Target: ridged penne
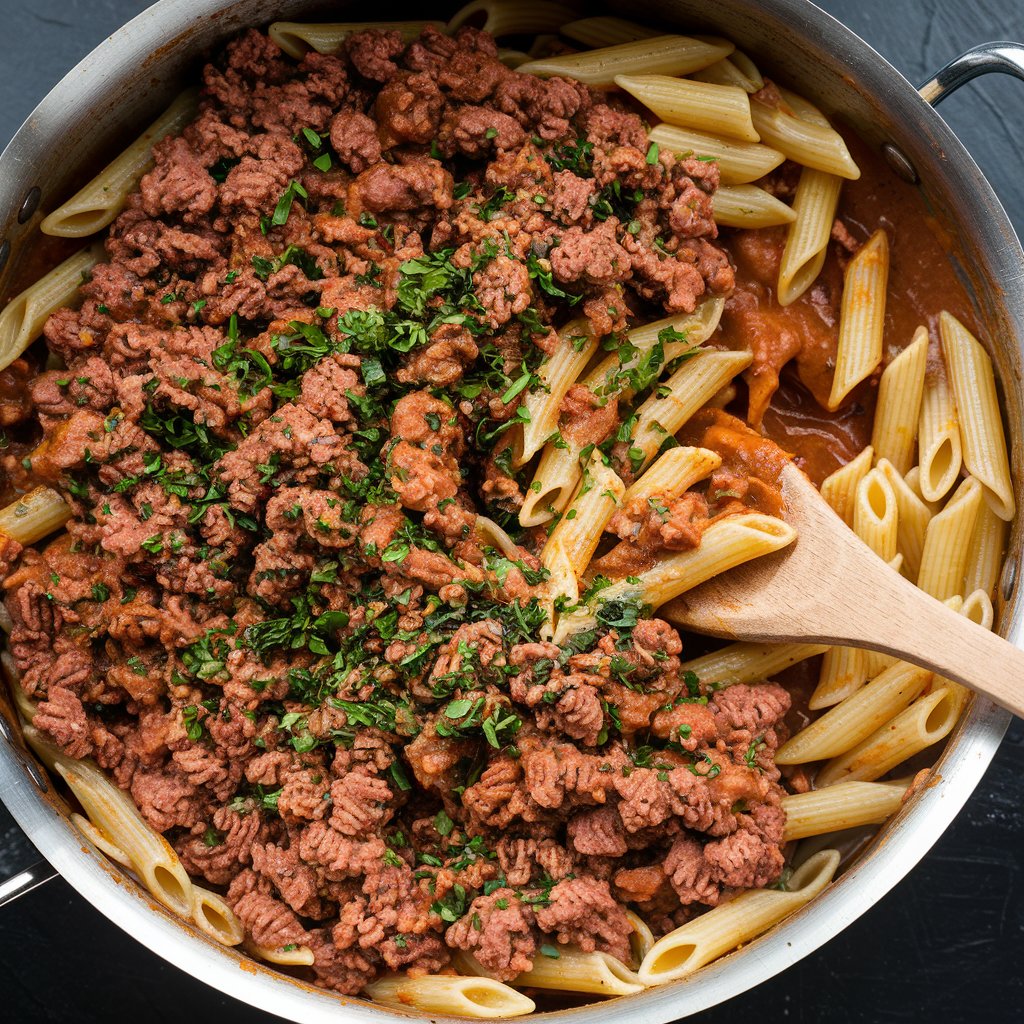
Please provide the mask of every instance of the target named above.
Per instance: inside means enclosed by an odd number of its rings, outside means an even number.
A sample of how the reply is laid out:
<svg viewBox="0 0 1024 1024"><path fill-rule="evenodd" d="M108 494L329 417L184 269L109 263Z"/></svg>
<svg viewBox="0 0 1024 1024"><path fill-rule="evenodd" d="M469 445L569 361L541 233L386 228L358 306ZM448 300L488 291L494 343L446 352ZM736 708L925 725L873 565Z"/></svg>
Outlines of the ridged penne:
<svg viewBox="0 0 1024 1024"><path fill-rule="evenodd" d="M0 510L0 533L24 545L36 543L62 527L71 516L71 510L59 493L46 486L38 486Z"/></svg>
<svg viewBox="0 0 1024 1024"><path fill-rule="evenodd" d="M519 466L525 464L541 449L557 428L562 402L570 387L575 384L597 349L600 340L588 331L585 321L572 321L560 331L556 351L537 370L538 383L527 394L524 404L529 417L522 427L521 442L516 446L513 464Z"/></svg>
<svg viewBox="0 0 1024 1024"><path fill-rule="evenodd" d="M225 899L218 894L193 884L192 920L203 933L223 945L231 947L239 945L243 942L245 935L243 926Z"/></svg>
<svg viewBox="0 0 1024 1024"><path fill-rule="evenodd" d="M887 459L900 474L906 473L913 465L914 447L919 423L928 350L928 330L922 326L917 329L910 344L887 365L880 378L871 442L878 459Z"/></svg>
<svg viewBox="0 0 1024 1024"><path fill-rule="evenodd" d="M607 996L629 995L643 990L644 986L636 973L610 954L598 951L586 953L572 947L560 944L552 948L558 955L553 958L542 953L534 958L533 968L517 977L513 983L515 987L585 993Z"/></svg>
<svg viewBox="0 0 1024 1024"><path fill-rule="evenodd" d="M834 376L827 406L832 411L836 410L857 384L867 378L881 362L887 286L889 269L889 242L884 229L878 229L852 258L846 270L840 312L840 324Z"/></svg>
<svg viewBox="0 0 1024 1024"><path fill-rule="evenodd" d="M870 677L867 653L864 649L841 646L835 646L827 649L823 658L817 685L808 702L809 709L818 710L836 705L861 688Z"/></svg>
<svg viewBox="0 0 1024 1024"><path fill-rule="evenodd" d="M852 528L856 493L861 480L871 469L874 456L874 450L868 446L849 462L834 472L822 482L820 493L834 511Z"/></svg>
<svg viewBox="0 0 1024 1024"><path fill-rule="evenodd" d="M731 55L700 71L694 73L692 77L705 82L739 87L749 94L757 92L764 87L764 80L756 66L746 55L739 51L734 51Z"/></svg>
<svg viewBox="0 0 1024 1024"><path fill-rule="evenodd" d="M814 854L792 874L785 890L766 889L746 891L669 933L657 941L637 972L641 980L647 985L660 985L685 977L711 961L761 934L812 900L829 884L839 864L840 854L832 849Z"/></svg>
<svg viewBox="0 0 1024 1024"><path fill-rule="evenodd" d="M293 945L275 948L267 947L256 944L250 939L244 939L242 948L251 956L262 961L280 966L289 966L293 967L310 966L314 963L314 954L310 947L303 945Z"/></svg>
<svg viewBox="0 0 1024 1024"><path fill-rule="evenodd" d="M83 835L107 857L124 867L131 868L131 861L126 853L119 847L100 829L86 817L76 812L69 814L69 819Z"/></svg>
<svg viewBox="0 0 1024 1024"><path fill-rule="evenodd" d="M713 194L713 207L715 223L723 226L743 228L759 228L794 222L796 215L792 209L766 191L749 184L730 186L722 186Z"/></svg>
<svg viewBox="0 0 1024 1024"><path fill-rule="evenodd" d="M932 672L904 662L897 662L789 739L777 753L776 764L799 764L834 757L852 748L872 734L878 727L896 715L911 703L932 679Z"/></svg>
<svg viewBox="0 0 1024 1024"><path fill-rule="evenodd" d="M474 0L460 9L448 22L448 32L453 33L465 24L470 24L498 38L510 35L532 35L558 31L561 27L575 18L576 12L573 8L544 0Z"/></svg>
<svg viewBox="0 0 1024 1024"><path fill-rule="evenodd" d="M622 72L614 77L615 84L630 94L667 123L727 136L751 143L759 142L759 137L751 120L750 110L751 104L747 93L738 87L718 85L650 73L632 74Z"/></svg>
<svg viewBox="0 0 1024 1024"><path fill-rule="evenodd" d="M918 432L918 451L919 467L917 479L922 497L929 502L937 502L944 498L960 475L962 463L962 445L957 408L945 365L941 357L937 353L927 361ZM913 486L908 473L908 482Z"/></svg>
<svg viewBox="0 0 1024 1024"><path fill-rule="evenodd" d="M519 1016L533 1012L535 1004L531 999L507 985L492 978L480 976L428 975L417 977L393 975L380 978L367 984L366 991L377 1002L404 1010L412 1007L427 1013L486 1019Z"/></svg>
<svg viewBox="0 0 1024 1024"><path fill-rule="evenodd" d="M102 257L102 245L95 245L80 251L67 259L16 296L0 311L0 371L17 359L40 334L49 316L59 308L73 304L85 276Z"/></svg>
<svg viewBox="0 0 1024 1024"><path fill-rule="evenodd" d="M750 143L662 123L653 127L649 133L649 140L681 157L692 156L701 159L713 159L718 165L722 185L733 185L749 183L762 177L783 162L785 158L781 152L758 143Z"/></svg>
<svg viewBox="0 0 1024 1024"><path fill-rule="evenodd" d="M822 783L820 773L816 780L817 790L782 797L782 806L786 814L784 840L789 841L871 824L881 823L897 811L901 805L905 791L899 787L856 781L846 781L833 785Z"/></svg>
<svg viewBox="0 0 1024 1024"><path fill-rule="evenodd" d="M285 53L296 59L300 59L311 49L319 53L333 54L339 52L346 38L354 33L370 30L398 31L404 41L411 41L419 36L423 29L429 25L442 30L446 29L443 21L378 21L335 23L311 23L279 21L269 25L268 35Z"/></svg>
<svg viewBox="0 0 1024 1024"><path fill-rule="evenodd" d="M730 381L751 363L750 352L707 350L690 357L637 411L637 420L630 444L630 457L634 464L634 471L640 471L654 456L665 441L679 430L719 389Z"/></svg>
<svg viewBox="0 0 1024 1024"><path fill-rule="evenodd" d="M829 126L814 123L754 99L750 103L752 121L755 130L763 143L784 153L787 158L808 167L854 180L860 177L860 171L853 160L841 135Z"/></svg>
<svg viewBox="0 0 1024 1024"><path fill-rule="evenodd" d="M579 53L554 56L524 64L517 70L543 77L558 76L572 78L594 87L612 87L618 76L640 73L664 75L685 75L711 64L732 52L734 45L725 40L698 39L679 35L663 35Z"/></svg>
<svg viewBox="0 0 1024 1024"><path fill-rule="evenodd" d="M766 680L789 667L827 651L826 645L800 644L762 644L742 642L728 645L717 650L680 664L680 673L691 672L706 686L722 687Z"/></svg>
<svg viewBox="0 0 1024 1024"><path fill-rule="evenodd" d="M71 238L85 238L98 232L112 223L123 208L129 194L136 189L145 172L152 163L152 148L156 142L168 135L178 133L195 118L198 107L198 90L190 89L182 94L133 142L73 196L44 218L39 227L43 234Z"/></svg>
<svg viewBox="0 0 1024 1024"><path fill-rule="evenodd" d="M1003 566L1009 525L994 512L987 502L982 505L969 545L965 572L964 593L969 595L973 592L980 591L989 597L993 594Z"/></svg>
<svg viewBox="0 0 1024 1024"><path fill-rule="evenodd" d="M562 26L559 32L566 38L591 48L598 48L653 38L659 35L659 31L637 23L613 16L596 16L576 20Z"/></svg>
<svg viewBox="0 0 1024 1024"><path fill-rule="evenodd" d="M953 315L943 311L940 317L940 333L943 354L956 402L962 445L962 456L965 467L983 487L985 500L999 517L1006 521L1013 519L1015 506L1006 439L999 407L992 361L978 340Z"/></svg>
<svg viewBox="0 0 1024 1024"><path fill-rule="evenodd" d="M908 579L915 582L919 572L927 527L932 517L931 509L917 494L889 461L883 458L878 460L877 469L882 473L892 489L896 501L897 517L897 550L903 557L903 570Z"/></svg>
<svg viewBox="0 0 1024 1024"><path fill-rule="evenodd" d="M886 476L876 467L868 472L858 485L854 501L853 527L858 536L881 558L888 562L897 555L898 512L895 494Z"/></svg>
<svg viewBox="0 0 1024 1024"><path fill-rule="evenodd" d="M832 787L835 783L846 784L851 780L870 782L877 779L908 759L947 736L954 726L960 711L960 703L951 688L941 687L920 697L854 748L825 764L816 777L816 787Z"/></svg>
<svg viewBox="0 0 1024 1024"><path fill-rule="evenodd" d="M629 486L622 498L622 504L627 505L645 502L655 497L678 497L696 483L708 476L721 465L721 456L714 452L700 447L681 446L664 451L645 473Z"/></svg>
<svg viewBox="0 0 1024 1024"><path fill-rule="evenodd" d="M843 179L836 175L806 167L801 172L792 207L794 219L788 231L780 266L777 288L777 297L780 305L786 306L792 303L810 287L819 275L826 256Z"/></svg>
<svg viewBox="0 0 1024 1024"><path fill-rule="evenodd" d="M961 484L942 510L928 521L916 586L940 601L963 593L972 536L984 501L980 482L969 476Z"/></svg>

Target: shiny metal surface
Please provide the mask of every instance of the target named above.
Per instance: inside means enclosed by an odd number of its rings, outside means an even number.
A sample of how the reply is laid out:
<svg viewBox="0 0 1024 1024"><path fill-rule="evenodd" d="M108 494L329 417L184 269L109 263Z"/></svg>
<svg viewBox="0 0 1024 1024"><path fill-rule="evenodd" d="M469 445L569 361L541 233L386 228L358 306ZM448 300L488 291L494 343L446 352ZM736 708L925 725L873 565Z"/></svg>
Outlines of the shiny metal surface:
<svg viewBox="0 0 1024 1024"><path fill-rule="evenodd" d="M57 871L45 860L41 860L0 883L0 908L59 876Z"/></svg>
<svg viewBox="0 0 1024 1024"><path fill-rule="evenodd" d="M1005 73L1024 80L1024 45L1010 41L994 41L973 47L950 62L919 88L920 95L933 106L937 105L943 98L967 82L978 76L991 73Z"/></svg>
<svg viewBox="0 0 1024 1024"><path fill-rule="evenodd" d="M1015 465L1020 463L1024 439L1024 393L1021 342L1024 336L1024 254L995 195L961 144L907 80L855 35L805 0L721 0L713 6L697 0L639 0L619 9L625 16L722 32L753 53L782 82L797 85L856 127L870 143L896 147L919 176L921 190L949 231L953 255L995 347L992 352L1002 384ZM68 75L43 101L0 157L0 253L9 242L13 257L0 272L0 294L6 292L32 237L33 223L17 223L27 193L39 186L42 209L51 208L115 152L166 103L199 56L243 27L301 15L315 7L302 0L162 0L109 38ZM640 1017L657 1024L694 1014L769 978L827 941L891 889L929 849L968 798L993 755L1008 722L1008 714L977 700L949 743L932 784L915 796L852 867L810 906L767 935L705 969L692 980L597 1005L542 1015L622 1024ZM68 820L61 798L38 787L39 769L9 740L0 739L0 792L13 815L51 865L95 907L153 951L202 980L244 1001L297 1022L396 1020L416 1015L330 994L277 974L213 943L161 909L135 883L88 844ZM1003 43L970 51L929 82L935 100L997 61L1021 75L1020 46ZM1023 647L1022 605L1015 595L1001 606L1000 632ZM355 4L333 4L332 18L364 16ZM1011 536L1012 565L1020 558L1020 525Z"/></svg>

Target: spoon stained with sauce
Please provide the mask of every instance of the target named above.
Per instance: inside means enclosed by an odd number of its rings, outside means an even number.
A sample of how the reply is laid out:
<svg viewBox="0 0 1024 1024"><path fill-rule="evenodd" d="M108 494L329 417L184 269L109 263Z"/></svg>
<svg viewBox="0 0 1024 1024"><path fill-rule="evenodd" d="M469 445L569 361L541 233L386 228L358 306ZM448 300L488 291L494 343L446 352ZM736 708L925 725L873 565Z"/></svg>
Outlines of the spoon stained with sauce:
<svg viewBox="0 0 1024 1024"><path fill-rule="evenodd" d="M986 696L1017 715L1024 716L1024 652L915 587L886 564L846 526L800 469L790 463L781 471L780 482L786 506L785 520L798 530L797 540L786 548L744 564L703 583L660 608L658 615L689 630L732 640L777 643L808 643L867 648L916 664Z"/></svg>

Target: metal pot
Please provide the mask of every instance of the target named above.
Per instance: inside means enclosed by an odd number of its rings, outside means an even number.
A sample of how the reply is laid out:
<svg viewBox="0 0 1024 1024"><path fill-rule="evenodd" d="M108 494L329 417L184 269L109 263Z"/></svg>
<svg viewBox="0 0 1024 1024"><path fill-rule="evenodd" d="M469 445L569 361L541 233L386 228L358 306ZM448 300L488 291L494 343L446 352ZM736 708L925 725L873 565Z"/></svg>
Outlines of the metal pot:
<svg viewBox="0 0 1024 1024"><path fill-rule="evenodd" d="M952 62L918 91L866 43L806 0L633 0L626 15L666 25L719 31L753 54L778 78L817 98L881 149L897 173L917 183L949 235L953 257L972 295L1001 380L1015 464L1019 465L1024 443L1024 254L1002 207L975 162L931 106L974 75L1001 70L1024 78L1024 46L1006 42L983 45ZM0 295L9 291L20 260L36 244L36 207L52 207L118 150L164 105L203 54L246 26L309 15L316 5L304 0L162 0L106 40L60 82L32 114L0 158ZM770 933L708 967L689 980L609 1002L550 1014L620 1024L638 1017L660 1024L696 1013L756 985L804 957L840 931L889 891L932 846L970 795L994 755L1010 715L979 698L951 737L930 786L919 792L839 880L809 906ZM129 878L91 847L67 819L67 808L17 736L16 720L8 705L0 710L0 791L7 806L46 860L0 885L0 904L59 873L102 913L157 954L227 994L294 1021L315 1022L399 1020L410 1014L331 994L282 975L214 943L163 910ZM1000 633L1024 647L1023 607L1015 586L1022 540L1018 521L1000 587ZM332 4L329 17L357 19L366 14L353 4Z"/></svg>

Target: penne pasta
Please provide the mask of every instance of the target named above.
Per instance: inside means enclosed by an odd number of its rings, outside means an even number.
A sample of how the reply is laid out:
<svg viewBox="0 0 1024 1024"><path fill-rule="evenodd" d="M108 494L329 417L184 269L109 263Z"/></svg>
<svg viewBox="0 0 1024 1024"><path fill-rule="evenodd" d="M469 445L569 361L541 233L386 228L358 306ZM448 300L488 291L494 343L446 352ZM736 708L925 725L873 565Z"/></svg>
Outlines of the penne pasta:
<svg viewBox="0 0 1024 1024"><path fill-rule="evenodd" d="M102 245L96 245L80 251L67 259L12 299L0 313L0 370L4 369L25 352L29 345L40 335L49 316L58 309L75 301L84 277L102 257Z"/></svg>
<svg viewBox="0 0 1024 1024"><path fill-rule="evenodd" d="M912 341L885 369L881 375L872 434L872 443L877 459L887 459L900 474L906 473L913 465L914 448L920 416L928 348L928 330L922 325L916 331Z"/></svg>
<svg viewBox="0 0 1024 1024"><path fill-rule="evenodd" d="M822 653L828 649L824 645L802 644L760 644L744 642L728 645L710 653L680 664L680 673L692 672L704 686L717 688L766 680L793 665ZM671 619L670 608L666 616Z"/></svg>
<svg viewBox="0 0 1024 1024"><path fill-rule="evenodd" d="M940 687L919 698L851 750L827 763L816 776L816 787L831 787L835 784L847 784L853 780L867 783L877 779L908 759L947 736L955 724L961 708L957 695L948 687Z"/></svg>
<svg viewBox="0 0 1024 1024"><path fill-rule="evenodd" d="M268 35L285 53L296 59L300 59L311 49L319 53L333 54L340 51L346 38L354 33L370 30L393 31L399 32L403 40L408 42L416 38L428 24L444 32L445 24L441 21L376 21L341 23L312 23L277 21L269 26Z"/></svg>
<svg viewBox="0 0 1024 1024"><path fill-rule="evenodd" d="M901 807L906 788L859 781L846 781L833 785L823 783L820 773L816 780L817 789L803 793L784 796L781 803L786 815L784 840L788 841L883 822Z"/></svg>
<svg viewBox="0 0 1024 1024"><path fill-rule="evenodd" d="M95 825L86 817L76 812L72 812L68 818L98 850L115 862L126 868L131 868L131 862L127 854L114 843Z"/></svg>
<svg viewBox="0 0 1024 1024"><path fill-rule="evenodd" d="M927 361L918 433L919 469L916 479L922 497L929 502L937 502L944 498L959 477L962 464L962 446L957 407L944 363L940 357ZM908 484L914 486L908 472Z"/></svg>
<svg viewBox="0 0 1024 1024"><path fill-rule="evenodd" d="M825 261L843 178L836 175L806 167L801 172L793 203L793 221L788 231L780 266L777 288L777 297L780 305L787 306L801 296L817 278Z"/></svg>
<svg viewBox="0 0 1024 1024"><path fill-rule="evenodd" d="M989 596L993 594L1002 569L1009 525L994 512L987 502L981 507L968 549L963 593L968 594L977 591Z"/></svg>
<svg viewBox="0 0 1024 1024"><path fill-rule="evenodd" d="M216 893L193 884L192 920L203 933L220 944L231 947L240 945L244 941L245 934L243 926L225 899Z"/></svg>
<svg viewBox="0 0 1024 1024"><path fill-rule="evenodd" d="M591 48L598 48L652 38L660 35L659 31L637 23L613 16L596 16L576 20L562 26L559 32L566 38Z"/></svg>
<svg viewBox="0 0 1024 1024"><path fill-rule="evenodd" d="M721 465L721 456L705 448L682 446L667 450L658 457L649 469L628 488L622 498L623 505L643 503L654 497L677 497L689 489L694 484L708 476Z"/></svg>
<svg viewBox="0 0 1024 1024"><path fill-rule="evenodd" d="M129 194L136 189L145 172L152 164L152 147L167 135L179 133L195 118L198 108L198 90L190 89L183 93L133 142L79 191L42 220L40 227L42 234L70 238L84 238L94 234L111 224L123 208Z"/></svg>
<svg viewBox="0 0 1024 1024"><path fill-rule="evenodd" d="M854 532L884 561L891 561L897 554L898 515L895 494L886 476L876 467L868 472L858 485L854 501Z"/></svg>
<svg viewBox="0 0 1024 1024"><path fill-rule="evenodd" d="M558 31L561 27L575 18L576 12L573 8L544 0L475 0L460 9L448 22L447 31L453 35L463 25L470 24L498 38L510 35L532 35Z"/></svg>
<svg viewBox="0 0 1024 1024"><path fill-rule="evenodd" d="M967 477L961 484L942 510L929 520L926 530L917 582L918 587L939 600L963 594L972 535L975 529L983 502L982 486L972 477Z"/></svg>
<svg viewBox="0 0 1024 1024"><path fill-rule="evenodd" d="M884 229L878 229L850 261L845 274L840 313L840 324L834 376L827 407L834 412L856 385L868 377L881 362L887 285L889 269L889 242Z"/></svg>
<svg viewBox="0 0 1024 1024"><path fill-rule="evenodd" d="M796 215L792 209L766 191L753 185L745 184L732 186L722 186L713 194L713 210L716 223L723 226L746 228L759 228L794 222Z"/></svg>
<svg viewBox="0 0 1024 1024"><path fill-rule="evenodd" d="M652 395L637 410L637 419L630 443L629 456L635 473L640 472L654 456L665 441L676 433L719 389L730 381L751 363L750 352L708 350L699 352L690 358Z"/></svg>
<svg viewBox="0 0 1024 1024"><path fill-rule="evenodd" d="M559 76L575 79L591 86L608 88L614 85L618 76L640 73L664 75L685 75L711 64L732 52L734 45L723 39L698 39L680 35L663 35L580 53L559 55L529 62L518 69L521 73L537 74L542 77Z"/></svg>
<svg viewBox="0 0 1024 1024"><path fill-rule="evenodd" d="M680 335L684 340L673 340L662 344L661 366L696 348L712 334L718 325L724 305L723 299L716 298L703 301L692 314L677 315L631 329L627 335L630 343L624 363L620 354L612 354L602 361L579 382L597 395L609 398L616 396L624 403L633 396L631 374L658 344L660 335L668 329L674 339ZM521 526L534 526L542 524L564 509L576 487L581 474L580 459L582 444L563 436L560 440L547 442L530 486L527 490L519 518Z"/></svg>
<svg viewBox="0 0 1024 1024"><path fill-rule="evenodd" d="M897 517L897 550L903 557L904 574L912 581L916 581L920 567L926 530L933 513L888 460L883 458L878 461L877 469L884 475L895 496Z"/></svg>
<svg viewBox="0 0 1024 1024"><path fill-rule="evenodd" d="M834 472L823 481L820 490L822 496L847 525L852 528L856 495L860 482L871 469L874 456L873 450L869 445L847 464Z"/></svg>
<svg viewBox="0 0 1024 1024"><path fill-rule="evenodd" d="M469 977L450 975L427 975L416 977L393 975L380 978L367 984L366 991L377 1002L404 1010L412 1008L431 1014L441 1014L484 1019L519 1016L533 1012L535 1004L531 999L507 985L488 977Z"/></svg>
<svg viewBox="0 0 1024 1024"><path fill-rule="evenodd" d="M651 141L681 157L693 156L699 159L713 159L719 167L722 186L748 183L759 179L779 165L785 159L782 153L758 143L750 143L667 124L662 122L651 129L648 136Z"/></svg>
<svg viewBox="0 0 1024 1024"><path fill-rule="evenodd" d="M905 662L896 662L787 741L776 755L776 764L800 764L834 757L852 748L872 734L879 726L893 717L909 705L933 678L931 672Z"/></svg>
<svg viewBox="0 0 1024 1024"><path fill-rule="evenodd" d="M314 963L314 953L308 946L300 945L287 946L276 948L260 946L248 938L243 941L243 948L249 955L266 962L281 966L289 966L293 967L310 966Z"/></svg>
<svg viewBox="0 0 1024 1024"><path fill-rule="evenodd" d="M739 87L749 94L757 92L764 87L764 80L757 68L747 56L739 51L734 51L731 55L693 74L693 78L704 82Z"/></svg>
<svg viewBox="0 0 1024 1024"><path fill-rule="evenodd" d="M785 890L765 889L747 891L697 917L658 940L645 959L638 972L641 981L650 986L663 984L683 978L715 959L758 936L809 902L828 886L839 864L840 854L833 850L824 850L812 856L793 873Z"/></svg>
<svg viewBox="0 0 1024 1024"><path fill-rule="evenodd" d="M572 947L560 944L553 948L558 956L552 957L543 953L535 957L532 969L518 976L513 983L516 987L586 993L607 996L629 995L643 990L645 986L636 973L610 954L602 952L586 953Z"/></svg>
<svg viewBox="0 0 1024 1024"><path fill-rule="evenodd" d="M24 545L36 543L62 527L71 516L71 510L59 493L48 487L38 486L0 510L0 533Z"/></svg>
<svg viewBox="0 0 1024 1024"><path fill-rule="evenodd" d="M985 501L1002 520L1009 521L1014 517L1015 505L1007 448L991 359L979 342L955 317L944 310L940 317L940 331L942 350L956 404L962 444L963 463L967 470L983 487Z"/></svg>
<svg viewBox="0 0 1024 1024"><path fill-rule="evenodd" d="M550 436L556 432L562 403L568 390L574 384L597 350L599 339L587 331L585 322L573 321L561 330L555 353L537 369L538 384L527 394L524 404L529 416L522 429L520 442L517 446L513 464L518 467L529 461L544 445Z"/></svg>
<svg viewBox="0 0 1024 1024"><path fill-rule="evenodd" d="M638 966L647 954L655 941L652 931L643 919L634 911L627 909L626 915L633 929L630 938L630 945L634 960L634 965Z"/></svg>
<svg viewBox="0 0 1024 1024"><path fill-rule="evenodd" d="M841 135L831 127L812 123L777 108L762 103L755 98L750 103L752 124L761 142L782 152L786 157L802 165L847 179L855 180L860 177L860 171L853 160Z"/></svg>
<svg viewBox="0 0 1024 1024"><path fill-rule="evenodd" d="M616 85L627 92L667 123L727 136L751 143L759 142L759 137L751 119L749 96L739 87L712 84L671 77L667 74L632 74L622 71L613 78Z"/></svg>
<svg viewBox="0 0 1024 1024"><path fill-rule="evenodd" d="M808 701L809 710L818 710L836 705L861 688L870 677L868 661L868 652L863 649L840 646L828 648L823 659L817 686Z"/></svg>

